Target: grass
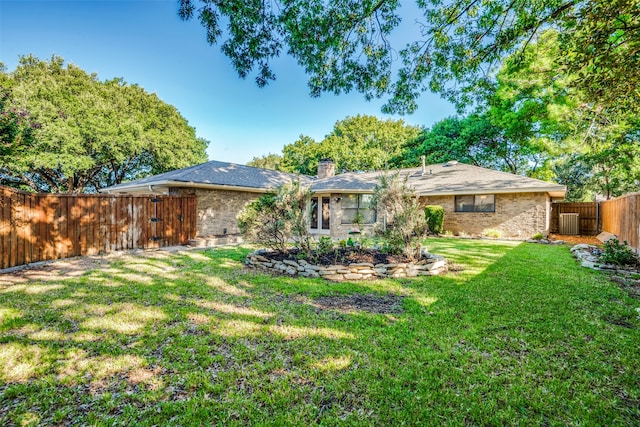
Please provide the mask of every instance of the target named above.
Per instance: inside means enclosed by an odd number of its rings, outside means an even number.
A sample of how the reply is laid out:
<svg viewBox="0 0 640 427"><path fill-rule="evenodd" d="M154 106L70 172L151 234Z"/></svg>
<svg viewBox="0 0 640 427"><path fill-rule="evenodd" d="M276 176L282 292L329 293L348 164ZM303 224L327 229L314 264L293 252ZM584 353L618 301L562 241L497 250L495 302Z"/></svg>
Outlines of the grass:
<svg viewBox="0 0 640 427"><path fill-rule="evenodd" d="M333 284L317 279L275 278L241 268L248 249L238 248L126 257L111 263L108 269L87 271L82 277L0 286L0 425L591 425L637 425L640 415L640 323L635 308L640 305L599 273L578 267L566 247L461 239L429 239L428 245L431 252L445 255L465 270L439 277ZM322 307L317 300L350 295L402 296L402 312L379 314L363 309Z"/></svg>

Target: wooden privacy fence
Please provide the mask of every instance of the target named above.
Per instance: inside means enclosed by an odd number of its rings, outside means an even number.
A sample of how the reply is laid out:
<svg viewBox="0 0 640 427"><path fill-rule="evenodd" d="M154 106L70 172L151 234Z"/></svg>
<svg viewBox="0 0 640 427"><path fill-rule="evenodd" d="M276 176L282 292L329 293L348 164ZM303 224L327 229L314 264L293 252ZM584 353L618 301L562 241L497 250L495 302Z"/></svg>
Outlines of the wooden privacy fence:
<svg viewBox="0 0 640 427"><path fill-rule="evenodd" d="M601 202L602 230L617 235L620 241L627 241L629 245L638 251L640 248L640 243L639 239L640 235L640 193L632 193L613 199Z"/></svg>
<svg viewBox="0 0 640 427"><path fill-rule="evenodd" d="M0 269L39 261L102 253L127 249L152 248L185 244L196 235L196 196L159 196L31 194L0 186Z"/></svg>
<svg viewBox="0 0 640 427"><path fill-rule="evenodd" d="M575 213L579 214L579 231L581 235L597 235L600 231L601 213L597 202L552 202L550 231L556 233L560 232L559 221L560 214L567 213Z"/></svg>

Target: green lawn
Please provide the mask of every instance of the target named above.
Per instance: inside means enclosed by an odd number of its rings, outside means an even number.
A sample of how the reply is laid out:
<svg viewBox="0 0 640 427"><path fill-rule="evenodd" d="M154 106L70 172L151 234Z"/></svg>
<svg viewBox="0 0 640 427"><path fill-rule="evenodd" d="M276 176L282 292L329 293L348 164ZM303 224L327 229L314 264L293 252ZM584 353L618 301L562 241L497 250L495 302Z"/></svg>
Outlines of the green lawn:
<svg viewBox="0 0 640 427"><path fill-rule="evenodd" d="M640 305L602 275L577 266L566 247L456 239L429 239L429 250L444 255L465 270L439 277L333 284L317 279L275 278L242 268L241 262L250 249L238 248L126 257L101 270L88 271L80 277L0 287L0 425L369 425L638 425L640 418L640 321L635 308ZM378 314L368 307L339 306L341 296L350 301L360 295L399 302L399 310Z"/></svg>

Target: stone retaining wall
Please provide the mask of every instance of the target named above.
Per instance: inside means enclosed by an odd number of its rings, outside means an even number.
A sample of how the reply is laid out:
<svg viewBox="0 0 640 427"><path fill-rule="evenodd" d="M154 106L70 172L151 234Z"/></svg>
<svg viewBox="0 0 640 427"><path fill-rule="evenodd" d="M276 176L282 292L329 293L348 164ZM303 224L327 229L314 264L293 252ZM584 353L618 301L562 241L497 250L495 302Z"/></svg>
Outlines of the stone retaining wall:
<svg viewBox="0 0 640 427"><path fill-rule="evenodd" d="M387 278L399 278L423 276L434 276L448 271L447 260L441 256L430 254L426 257L414 263L379 264L365 263L354 263L346 265L339 265L321 266L312 264L304 260L293 261L289 260L278 261L269 258L269 252L261 249L247 256L246 263L249 267L257 268L276 273L293 276L312 277L318 277L335 282Z"/></svg>

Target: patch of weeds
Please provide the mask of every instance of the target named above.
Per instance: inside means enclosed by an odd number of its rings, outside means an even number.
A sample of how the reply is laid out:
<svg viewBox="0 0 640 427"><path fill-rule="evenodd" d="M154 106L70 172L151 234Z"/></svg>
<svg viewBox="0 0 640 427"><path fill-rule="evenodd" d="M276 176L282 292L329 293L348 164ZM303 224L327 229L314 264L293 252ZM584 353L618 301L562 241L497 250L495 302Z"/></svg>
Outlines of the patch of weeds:
<svg viewBox="0 0 640 427"><path fill-rule="evenodd" d="M503 233L501 230L493 229L484 229L482 232L482 236L490 238L500 239L499 238L503 237Z"/></svg>

